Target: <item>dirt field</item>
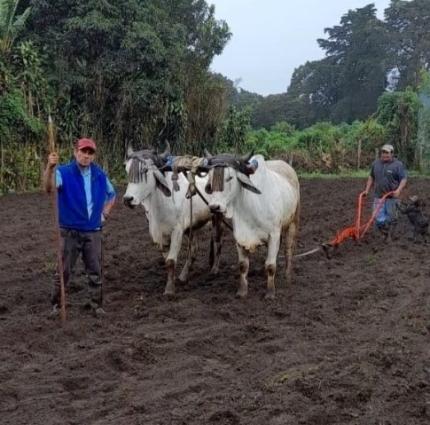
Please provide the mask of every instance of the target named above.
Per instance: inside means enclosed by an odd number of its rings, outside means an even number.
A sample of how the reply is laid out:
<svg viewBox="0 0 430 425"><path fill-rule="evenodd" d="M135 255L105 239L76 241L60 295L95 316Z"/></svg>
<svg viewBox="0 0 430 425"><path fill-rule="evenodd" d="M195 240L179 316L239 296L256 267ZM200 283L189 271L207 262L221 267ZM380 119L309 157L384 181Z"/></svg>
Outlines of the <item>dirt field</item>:
<svg viewBox="0 0 430 425"><path fill-rule="evenodd" d="M105 230L105 318L97 319L81 307L86 296L78 278L68 297L68 321L64 327L48 317L50 289L55 259L50 203L45 194L0 197L0 284L0 424L110 424L115 425L262 424L266 425L311 424L413 425L430 423L430 265L427 246L408 241L403 222L401 238L387 246L373 233L360 244L349 242L342 246L337 256L329 261L319 254L296 260L294 284L278 292L276 302L263 301L265 278L261 272L265 250L261 249L251 260L249 298L241 302L234 297L237 279L236 254L229 234L223 248L222 272L218 278L207 278L207 245L202 238L199 260L187 285L178 286L178 298L170 302L163 298L165 271L159 255L150 241L142 209L129 210L119 204ZM298 253L309 249L333 236L337 229L352 222L355 197L364 184L361 180L323 181L302 181L302 221ZM430 198L430 180L413 180L409 191ZM277 281L282 280L284 259L281 255Z"/></svg>

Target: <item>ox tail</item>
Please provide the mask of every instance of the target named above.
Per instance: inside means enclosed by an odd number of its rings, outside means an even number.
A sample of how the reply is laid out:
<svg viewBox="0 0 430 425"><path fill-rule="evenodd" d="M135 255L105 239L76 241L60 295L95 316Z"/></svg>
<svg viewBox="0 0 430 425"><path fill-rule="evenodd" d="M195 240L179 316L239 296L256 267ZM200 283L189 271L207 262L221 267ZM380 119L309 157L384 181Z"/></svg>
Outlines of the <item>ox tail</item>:
<svg viewBox="0 0 430 425"><path fill-rule="evenodd" d="M300 225L300 221L301 207L300 198L299 198L295 214L294 219L295 224L296 226L296 230L294 242L294 248L293 246L294 250L297 242Z"/></svg>
<svg viewBox="0 0 430 425"><path fill-rule="evenodd" d="M216 227L217 223L215 218L216 217L212 215L211 219L212 223L211 230L211 234L209 252L209 266L211 270L213 266L215 261L215 239Z"/></svg>
<svg viewBox="0 0 430 425"><path fill-rule="evenodd" d="M293 273L292 261L295 247L297 241L300 222L300 200L298 200L297 206L292 220L288 227L286 228L284 233L285 243L285 268L286 277L285 281L280 281L285 283L280 285L285 287L290 285L292 281L292 271Z"/></svg>
<svg viewBox="0 0 430 425"><path fill-rule="evenodd" d="M214 250L215 252L214 245L214 236L212 233L210 241L209 256L209 267L212 268L214 264L215 257Z"/></svg>

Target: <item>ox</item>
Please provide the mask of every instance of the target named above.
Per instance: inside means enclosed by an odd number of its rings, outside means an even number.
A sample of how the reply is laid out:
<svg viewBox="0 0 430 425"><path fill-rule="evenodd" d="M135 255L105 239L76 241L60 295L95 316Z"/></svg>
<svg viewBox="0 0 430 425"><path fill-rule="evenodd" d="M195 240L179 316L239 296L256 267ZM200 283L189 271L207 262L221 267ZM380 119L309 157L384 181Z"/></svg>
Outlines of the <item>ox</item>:
<svg viewBox="0 0 430 425"><path fill-rule="evenodd" d="M129 147L126 163L126 170L128 177L128 185L123 199L125 204L131 208L141 204L145 210L149 225L149 231L153 241L162 251L166 262L167 274L167 280L164 295L175 295L175 271L178 255L181 248L184 233L188 234L191 249L188 253L186 262L178 280L183 282L187 280L190 269L195 259L197 248L197 243L190 230L190 225L192 221L192 230L198 229L211 220L211 214L207 205L197 196L193 197L192 207L186 196L189 185L187 178L181 172L178 176L178 191L173 190L172 172L163 173L157 168L165 163L151 150L134 151ZM196 177L196 185L199 190L203 191L207 178ZM218 272L219 259L215 257L211 273Z"/></svg>
<svg viewBox="0 0 430 425"><path fill-rule="evenodd" d="M272 300L275 296L275 282L276 262L282 236L286 241L286 273L287 283L291 283L291 273L293 249L299 221L300 197L299 181L295 172L286 162L277 160L267 161L260 155L238 159L229 155L220 155L213 157L207 156L210 162L210 172L206 192L211 194L209 206L212 212L221 213L232 220L234 237L236 242L239 259L240 273L240 279L237 296L245 297L248 292L249 253L254 251L257 246L267 243L268 249L265 267L267 278L267 289L265 298Z"/></svg>

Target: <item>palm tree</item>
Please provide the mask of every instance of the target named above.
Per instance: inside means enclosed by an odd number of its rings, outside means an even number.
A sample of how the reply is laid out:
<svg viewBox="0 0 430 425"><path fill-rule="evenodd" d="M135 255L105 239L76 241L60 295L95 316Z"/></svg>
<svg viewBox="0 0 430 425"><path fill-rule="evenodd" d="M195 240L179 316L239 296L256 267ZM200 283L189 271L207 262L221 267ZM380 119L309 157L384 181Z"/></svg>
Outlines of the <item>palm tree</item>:
<svg viewBox="0 0 430 425"><path fill-rule="evenodd" d="M0 0L0 53L4 55L10 52L12 46L15 39L23 29L30 12L30 7L26 8L22 15L16 16L19 0Z"/></svg>

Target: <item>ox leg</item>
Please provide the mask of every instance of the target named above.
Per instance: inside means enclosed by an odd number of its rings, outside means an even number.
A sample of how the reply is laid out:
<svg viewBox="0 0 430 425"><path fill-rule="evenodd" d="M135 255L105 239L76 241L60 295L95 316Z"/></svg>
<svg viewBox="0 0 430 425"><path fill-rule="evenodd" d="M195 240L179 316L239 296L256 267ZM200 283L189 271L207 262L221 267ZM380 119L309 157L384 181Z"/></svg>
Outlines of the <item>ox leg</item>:
<svg viewBox="0 0 430 425"><path fill-rule="evenodd" d="M242 298L246 297L248 293L248 282L247 277L249 269L249 259L248 252L237 244L237 248L239 260L239 266L240 274L239 287L237 291L236 296Z"/></svg>
<svg viewBox="0 0 430 425"><path fill-rule="evenodd" d="M188 279L189 273L196 258L197 248L198 250L198 244L196 239L191 236L191 240L190 241L189 239L190 249L188 249L186 262L181 272L179 277L179 281L184 283L188 281Z"/></svg>
<svg viewBox="0 0 430 425"><path fill-rule="evenodd" d="M286 282L287 286L291 284L292 280L292 262L294 246L298 227L295 220L289 226L286 232L286 249L285 253L286 269Z"/></svg>
<svg viewBox="0 0 430 425"><path fill-rule="evenodd" d="M164 295L170 296L175 294L175 272L178 254L181 246L183 233L181 229L175 229L171 235L171 239L169 251L166 260L167 278L167 282L165 288Z"/></svg>
<svg viewBox="0 0 430 425"><path fill-rule="evenodd" d="M265 265L265 269L267 277L267 290L265 296L266 299L275 299L275 284L276 262L280 244L280 232L278 232L270 235L268 243L268 251L266 260Z"/></svg>
<svg viewBox="0 0 430 425"><path fill-rule="evenodd" d="M216 276L219 272L219 268L221 252L222 244L223 227L222 224L222 215L218 213L214 213L212 220L212 239L211 243L213 243L213 260L211 265L211 269L210 273Z"/></svg>

